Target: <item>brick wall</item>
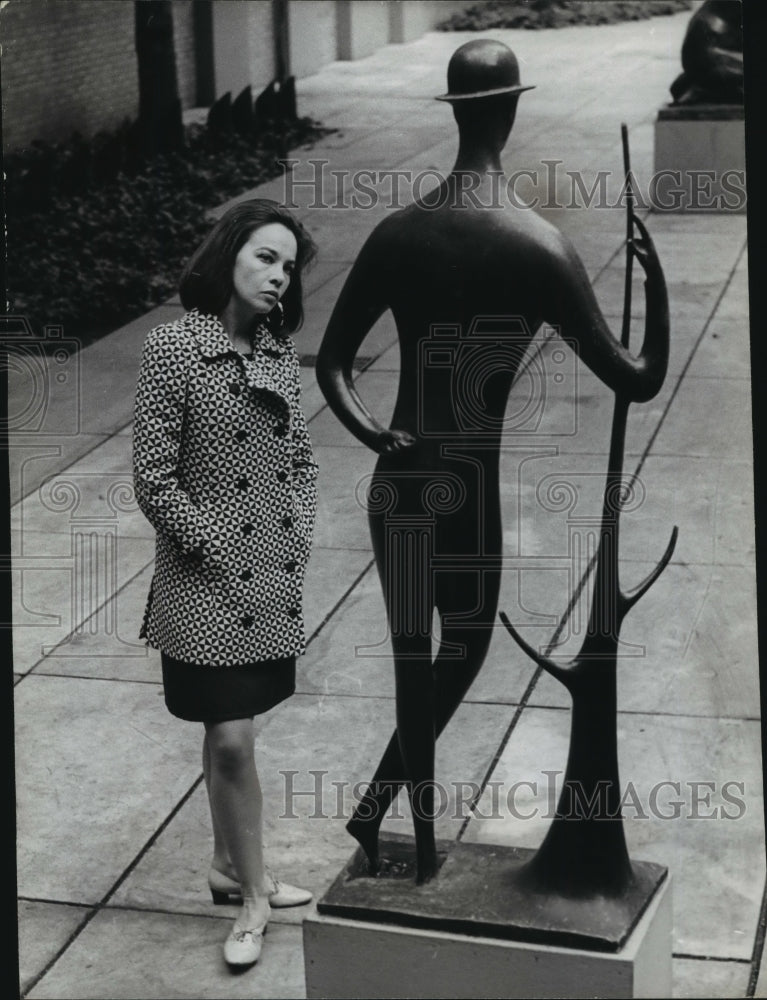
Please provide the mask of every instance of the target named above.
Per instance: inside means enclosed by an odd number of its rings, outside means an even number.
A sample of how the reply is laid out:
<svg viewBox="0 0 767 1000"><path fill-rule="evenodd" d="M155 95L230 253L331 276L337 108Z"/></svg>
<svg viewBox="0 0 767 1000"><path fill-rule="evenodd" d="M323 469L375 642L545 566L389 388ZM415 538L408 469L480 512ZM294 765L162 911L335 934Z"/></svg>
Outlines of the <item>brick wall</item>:
<svg viewBox="0 0 767 1000"><path fill-rule="evenodd" d="M68 138L74 130L89 135L100 129L113 127L136 114L138 97L133 3L108 0L13 0L0 10L0 40L2 44L2 86L4 145L6 149L18 149L37 139L55 141Z"/></svg>
<svg viewBox="0 0 767 1000"><path fill-rule="evenodd" d="M86 136L136 117L138 106L137 70L135 48L134 7L133 0L12 0L0 9L0 40L2 47L4 149L21 149L36 139L59 141L78 131ZM337 4L326 0L291 0L289 7L291 72L300 79L336 59L361 54L389 41L403 41L428 30L441 17L469 3L452 1L412 0L384 8L374 1ZM274 51L271 0L214 0L212 7L213 50L216 97L230 89L234 97L249 82L256 95L274 76ZM179 91L183 108L196 107L198 100L194 5L190 0L173 0L174 34ZM339 52L338 13L355 12L346 29L348 52ZM371 16L378 26L373 41L369 37Z"/></svg>

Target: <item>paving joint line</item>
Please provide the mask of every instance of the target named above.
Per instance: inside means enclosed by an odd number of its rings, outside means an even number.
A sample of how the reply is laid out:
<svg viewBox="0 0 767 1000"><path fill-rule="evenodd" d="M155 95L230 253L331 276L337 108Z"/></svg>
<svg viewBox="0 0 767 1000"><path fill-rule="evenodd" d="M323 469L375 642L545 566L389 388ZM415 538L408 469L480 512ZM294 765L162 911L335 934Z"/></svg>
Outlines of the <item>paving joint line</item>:
<svg viewBox="0 0 767 1000"><path fill-rule="evenodd" d="M767 927L767 883L763 891L759 918L757 928L751 960L751 967L748 984L745 996L750 999L755 996L756 988L758 984L760 969L763 957Z"/></svg>
<svg viewBox="0 0 767 1000"><path fill-rule="evenodd" d="M71 933L65 942L37 975L30 981L19 1000L24 1000L30 992L53 967L94 918L98 914L104 909L110 898L132 873L144 857L203 781L203 776L201 773L189 790L185 793L139 851L134 858L101 899L95 904L79 926Z"/></svg>
<svg viewBox="0 0 767 1000"><path fill-rule="evenodd" d="M51 652L40 657L27 671L23 672L21 679L28 676L43 662L55 653L55 650L71 639L78 629L85 625L107 605L111 601L115 598L131 584L154 562L154 557L120 586L113 593L94 609L90 615L77 625L52 648Z"/></svg>
<svg viewBox="0 0 767 1000"><path fill-rule="evenodd" d="M733 280L736 271L747 249L747 239L741 243L741 248L731 269L703 326L681 371L678 375L674 387L640 460L639 464L633 473L633 477L638 477L655 442L699 347L725 295Z"/></svg>

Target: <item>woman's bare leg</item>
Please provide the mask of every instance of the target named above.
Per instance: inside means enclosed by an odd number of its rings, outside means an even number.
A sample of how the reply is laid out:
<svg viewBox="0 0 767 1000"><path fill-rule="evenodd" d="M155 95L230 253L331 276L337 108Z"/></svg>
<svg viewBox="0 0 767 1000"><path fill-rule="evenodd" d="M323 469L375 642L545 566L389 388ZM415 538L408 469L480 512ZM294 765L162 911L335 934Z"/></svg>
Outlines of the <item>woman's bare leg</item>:
<svg viewBox="0 0 767 1000"><path fill-rule="evenodd" d="M252 719L205 724L208 745L210 769L209 773L211 809L242 889L243 908L235 923L242 928L255 927L265 923L269 915L268 897L271 887L263 865L262 794L256 769L253 750L254 739Z"/></svg>
<svg viewBox="0 0 767 1000"><path fill-rule="evenodd" d="M211 800L211 781L210 774L211 770L210 751L207 730L204 737L202 755L203 773L210 810L214 843L212 867L230 877L236 878L236 874L228 852L219 821Z"/></svg>

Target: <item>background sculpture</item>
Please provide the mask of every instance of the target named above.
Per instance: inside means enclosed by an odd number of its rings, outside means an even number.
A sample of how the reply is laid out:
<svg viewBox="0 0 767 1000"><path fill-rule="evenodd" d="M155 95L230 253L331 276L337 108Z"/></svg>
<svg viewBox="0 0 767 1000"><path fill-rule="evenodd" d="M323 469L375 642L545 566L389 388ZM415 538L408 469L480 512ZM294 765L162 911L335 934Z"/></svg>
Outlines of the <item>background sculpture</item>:
<svg viewBox="0 0 767 1000"><path fill-rule="evenodd" d="M743 37L741 3L730 0L706 0L690 19L682 47L681 54L683 71L671 85L670 90L675 104L743 103Z"/></svg>
<svg viewBox="0 0 767 1000"><path fill-rule="evenodd" d="M459 151L453 171L437 189L378 225L359 254L333 312L317 360L317 379L332 409L350 431L379 455L369 494L369 518L374 551L384 591L395 665L396 727L366 793L346 828L364 848L372 871L379 869L378 831L387 808L403 783L411 796L416 844L416 882L428 881L439 867L434 835L434 745L483 664L495 624L502 563L502 538L499 493L499 455L508 398L524 352L543 321L556 326L593 372L628 401L652 399L664 380L668 356L668 315L665 282L652 242L641 222L632 252L647 274L645 337L639 357L634 357L608 330L577 252L554 227L508 198L500 157L514 122L521 86L516 58L504 44L487 39L468 42L455 52L448 67L448 93L440 98L451 103L459 134ZM381 426L352 383L352 362L366 334L387 308L395 315L401 355L400 385L390 429ZM431 653L433 611L440 618L440 644L435 658Z"/></svg>

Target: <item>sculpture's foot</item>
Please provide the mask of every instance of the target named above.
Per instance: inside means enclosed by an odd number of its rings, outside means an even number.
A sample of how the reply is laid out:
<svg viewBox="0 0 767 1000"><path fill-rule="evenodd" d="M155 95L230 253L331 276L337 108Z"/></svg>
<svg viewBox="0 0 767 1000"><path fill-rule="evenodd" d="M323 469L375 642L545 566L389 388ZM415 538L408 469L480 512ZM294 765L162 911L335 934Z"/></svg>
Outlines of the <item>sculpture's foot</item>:
<svg viewBox="0 0 767 1000"><path fill-rule="evenodd" d="M416 885L422 885L429 882L437 873L440 866L436 850L429 852L422 857L420 852L417 858L416 875L415 881Z"/></svg>
<svg viewBox="0 0 767 1000"><path fill-rule="evenodd" d="M377 875L380 871L381 866L378 848L378 827L370 822L351 817L346 826L346 830L361 846L366 856L369 869L371 875Z"/></svg>

